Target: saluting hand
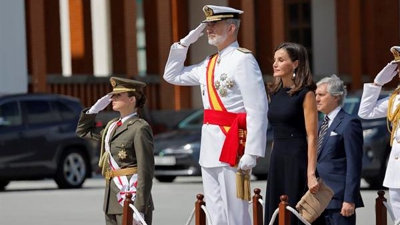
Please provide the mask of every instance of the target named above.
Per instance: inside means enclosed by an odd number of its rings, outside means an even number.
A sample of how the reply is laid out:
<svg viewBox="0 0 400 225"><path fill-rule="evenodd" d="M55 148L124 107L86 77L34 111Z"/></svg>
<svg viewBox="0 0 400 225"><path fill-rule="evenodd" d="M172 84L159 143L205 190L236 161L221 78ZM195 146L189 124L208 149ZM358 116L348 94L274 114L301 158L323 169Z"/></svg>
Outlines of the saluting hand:
<svg viewBox="0 0 400 225"><path fill-rule="evenodd" d="M200 23L200 25L196 28L189 32L189 34L185 37L180 40L180 44L185 47L189 47L192 44L197 41L199 37L201 37L204 33L202 32L206 26L206 23Z"/></svg>
<svg viewBox="0 0 400 225"><path fill-rule="evenodd" d="M100 111L106 108L109 104L111 101L111 95L108 94L99 99L97 101L88 111L88 113L92 114L96 114Z"/></svg>
<svg viewBox="0 0 400 225"><path fill-rule="evenodd" d="M390 82L397 73L397 63L388 63L378 74L375 78L374 81L374 83L380 86L382 86L387 83Z"/></svg>

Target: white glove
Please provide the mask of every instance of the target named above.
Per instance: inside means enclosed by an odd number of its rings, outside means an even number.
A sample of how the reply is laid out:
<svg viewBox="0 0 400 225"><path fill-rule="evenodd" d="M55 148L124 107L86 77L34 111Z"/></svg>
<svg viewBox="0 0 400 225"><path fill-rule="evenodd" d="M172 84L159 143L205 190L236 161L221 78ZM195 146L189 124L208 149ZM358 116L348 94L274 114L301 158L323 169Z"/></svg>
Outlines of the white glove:
<svg viewBox="0 0 400 225"><path fill-rule="evenodd" d="M245 154L241 157L241 158L238 165L238 169L245 170L247 170L251 169L256 166L256 163L257 157L253 155Z"/></svg>
<svg viewBox="0 0 400 225"><path fill-rule="evenodd" d="M104 109L108 106L111 101L111 95L107 95L109 94L106 95L99 99L97 101L88 111L89 114L96 114L100 111Z"/></svg>
<svg viewBox="0 0 400 225"><path fill-rule="evenodd" d="M187 47L197 41L199 37L201 37L203 34L203 32L202 32L207 25L206 23L201 23L198 27L191 31L190 31L188 35L180 40L180 44L183 46Z"/></svg>
<svg viewBox="0 0 400 225"><path fill-rule="evenodd" d="M387 83L390 82L397 73L396 69L398 65L396 64L388 63L378 74L375 78L374 81L374 83L379 85L382 86Z"/></svg>
<svg viewBox="0 0 400 225"><path fill-rule="evenodd" d="M138 215L136 214L138 213L134 213L133 220L133 225L142 225L142 223L141 223ZM142 213L140 213L140 217L144 220L144 214Z"/></svg>

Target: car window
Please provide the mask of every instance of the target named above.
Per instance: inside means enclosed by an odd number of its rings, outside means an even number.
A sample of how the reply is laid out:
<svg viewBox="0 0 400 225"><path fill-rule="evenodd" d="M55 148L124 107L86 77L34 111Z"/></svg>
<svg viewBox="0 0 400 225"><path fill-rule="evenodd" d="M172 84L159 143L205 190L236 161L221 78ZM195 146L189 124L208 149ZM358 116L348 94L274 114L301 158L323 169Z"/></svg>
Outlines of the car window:
<svg viewBox="0 0 400 225"><path fill-rule="evenodd" d="M178 127L181 129L200 129L203 124L203 110L198 110L196 111L187 117L178 124Z"/></svg>
<svg viewBox="0 0 400 225"><path fill-rule="evenodd" d="M22 118L20 109L18 106L18 102L10 102L0 105L0 126L5 126L9 127L14 126L18 126L22 124Z"/></svg>
<svg viewBox="0 0 400 225"><path fill-rule="evenodd" d="M52 111L50 105L50 101L36 100L29 100L24 102L26 107L28 124L48 123L61 121L61 117L57 111Z"/></svg>
<svg viewBox="0 0 400 225"><path fill-rule="evenodd" d="M77 115L74 110L69 107L62 102L55 101L55 107L58 111L63 119L70 120L70 119L74 119L76 116Z"/></svg>
<svg viewBox="0 0 400 225"><path fill-rule="evenodd" d="M356 97L347 97L345 100L342 108L347 112L350 114L355 115L359 114L358 113L358 111L360 104L360 99Z"/></svg>

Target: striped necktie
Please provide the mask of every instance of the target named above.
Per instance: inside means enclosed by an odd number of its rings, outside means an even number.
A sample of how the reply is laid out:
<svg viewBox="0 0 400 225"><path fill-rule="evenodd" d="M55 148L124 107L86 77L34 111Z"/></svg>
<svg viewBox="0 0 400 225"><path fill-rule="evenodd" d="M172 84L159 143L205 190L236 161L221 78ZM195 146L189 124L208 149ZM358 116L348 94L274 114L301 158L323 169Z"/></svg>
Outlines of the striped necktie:
<svg viewBox="0 0 400 225"><path fill-rule="evenodd" d="M320 128L318 139L318 145L317 152L319 153L321 149L322 143L325 135L328 128L329 122L329 117L327 116L325 116Z"/></svg>

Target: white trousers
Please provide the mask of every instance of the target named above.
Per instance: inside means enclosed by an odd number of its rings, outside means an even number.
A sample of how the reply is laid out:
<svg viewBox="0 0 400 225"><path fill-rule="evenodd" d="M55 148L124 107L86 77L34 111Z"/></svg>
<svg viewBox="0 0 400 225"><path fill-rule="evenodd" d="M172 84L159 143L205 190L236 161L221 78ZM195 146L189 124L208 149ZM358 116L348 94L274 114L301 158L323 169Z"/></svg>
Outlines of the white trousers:
<svg viewBox="0 0 400 225"><path fill-rule="evenodd" d="M395 219L398 220L400 219L400 188L389 188L389 194L390 206L393 212Z"/></svg>
<svg viewBox="0 0 400 225"><path fill-rule="evenodd" d="M203 186L206 205L207 210L210 215L212 224L215 225L251 225L251 220L249 212L249 202L236 198L236 174L237 168L228 167L202 168L202 172Z"/></svg>

